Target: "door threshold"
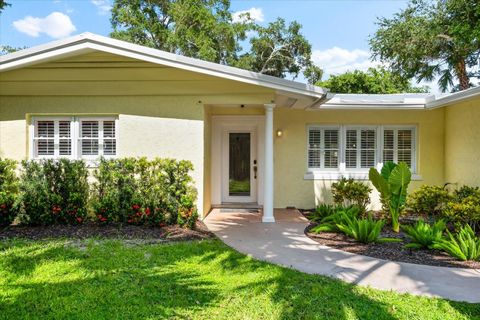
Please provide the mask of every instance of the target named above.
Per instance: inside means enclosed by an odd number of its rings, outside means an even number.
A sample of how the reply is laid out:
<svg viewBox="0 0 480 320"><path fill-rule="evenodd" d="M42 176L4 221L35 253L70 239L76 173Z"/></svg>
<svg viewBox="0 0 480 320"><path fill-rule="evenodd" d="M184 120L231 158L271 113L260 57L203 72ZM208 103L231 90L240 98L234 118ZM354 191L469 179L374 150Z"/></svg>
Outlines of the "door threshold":
<svg viewBox="0 0 480 320"><path fill-rule="evenodd" d="M264 206L262 206L257 203L221 203L223 204L212 205L212 208L227 209L260 209Z"/></svg>

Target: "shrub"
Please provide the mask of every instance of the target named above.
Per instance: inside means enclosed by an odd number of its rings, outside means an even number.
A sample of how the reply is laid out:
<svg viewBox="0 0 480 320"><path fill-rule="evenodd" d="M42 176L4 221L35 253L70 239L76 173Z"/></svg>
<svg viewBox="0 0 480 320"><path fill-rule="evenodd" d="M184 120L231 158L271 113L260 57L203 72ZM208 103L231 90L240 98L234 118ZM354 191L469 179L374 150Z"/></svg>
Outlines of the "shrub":
<svg viewBox="0 0 480 320"><path fill-rule="evenodd" d="M18 195L18 179L15 173L16 166L16 162L12 160L4 159L0 159L0 226L7 226L11 224L15 218L16 214L14 207L14 205Z"/></svg>
<svg viewBox="0 0 480 320"><path fill-rule="evenodd" d="M386 238L380 238L380 234L385 222L384 220L374 220L370 214L367 218L360 218L353 216L349 216L344 213L341 214L344 216L341 222L337 224L338 229L342 232L348 236L353 238L358 241L364 243L380 242L393 241L397 241L396 239Z"/></svg>
<svg viewBox="0 0 480 320"><path fill-rule="evenodd" d="M476 197L480 197L480 188L478 187L473 187L464 185L458 189L454 190L453 195L454 193L454 197L457 201L461 201L466 198L472 196Z"/></svg>
<svg viewBox="0 0 480 320"><path fill-rule="evenodd" d="M357 206L351 206L347 207L337 206L339 207L334 207L332 212L328 215L322 218L319 225L311 229L311 233L330 232L339 232L338 225L344 222L345 217L355 218L359 216L362 210Z"/></svg>
<svg viewBox="0 0 480 320"><path fill-rule="evenodd" d="M335 204L340 205L347 206L352 205L356 205L365 210L370 201L369 193L372 191L370 187L364 183L358 182L353 179L347 179L343 177L339 181L332 184L332 191Z"/></svg>
<svg viewBox="0 0 480 320"><path fill-rule="evenodd" d="M314 222L319 222L326 217L331 215L335 213L336 209L336 207L332 205L328 204L320 204L314 209L316 210L312 212L308 215L308 219Z"/></svg>
<svg viewBox="0 0 480 320"><path fill-rule="evenodd" d="M394 232L399 232L400 228L399 218L403 211L406 201L408 186L411 180L411 173L407 163L400 162L398 165L392 162L386 162L383 166L380 174L375 168L370 168L369 175L370 180L380 194L383 202L389 209L392 221L392 228Z"/></svg>
<svg viewBox="0 0 480 320"><path fill-rule="evenodd" d="M84 162L63 159L56 161L52 160L32 161L22 161L22 172L20 182L20 194L18 202L21 222L33 225L68 224L78 224L84 221L88 212L87 208L89 192L88 177L88 172Z"/></svg>
<svg viewBox="0 0 480 320"><path fill-rule="evenodd" d="M197 210L195 206L196 194L192 186L192 180L189 174L193 167L189 161L179 161L171 159L158 159L148 160L144 158L126 158L110 160L101 159L98 168L94 174L96 181L93 186L92 205L97 219L101 222L109 222L114 221L135 224L160 225L178 223L182 225L193 226L197 216Z"/></svg>
<svg viewBox="0 0 480 320"><path fill-rule="evenodd" d="M480 260L480 238L476 237L474 231L469 225L465 225L456 235L452 235L447 229L448 239L442 239L435 242L432 247L439 250L443 250L453 257L463 261L472 260Z"/></svg>
<svg viewBox="0 0 480 320"><path fill-rule="evenodd" d="M433 244L437 241L443 240L443 233L446 227L446 223L442 220L439 220L433 224L433 226L427 223L420 219L415 225L411 226L403 226L403 230L411 241L404 247L416 249L427 248L431 249Z"/></svg>
<svg viewBox="0 0 480 320"><path fill-rule="evenodd" d="M446 207L444 211L444 216L454 223L464 224L468 224L475 230L480 227L480 195L471 195L463 197L457 198L447 203Z"/></svg>
<svg viewBox="0 0 480 320"><path fill-rule="evenodd" d="M411 194L408 199L408 208L414 212L420 214L436 215L444 208L447 202L450 198L448 191L444 188L439 186L433 186L423 185L420 189Z"/></svg>

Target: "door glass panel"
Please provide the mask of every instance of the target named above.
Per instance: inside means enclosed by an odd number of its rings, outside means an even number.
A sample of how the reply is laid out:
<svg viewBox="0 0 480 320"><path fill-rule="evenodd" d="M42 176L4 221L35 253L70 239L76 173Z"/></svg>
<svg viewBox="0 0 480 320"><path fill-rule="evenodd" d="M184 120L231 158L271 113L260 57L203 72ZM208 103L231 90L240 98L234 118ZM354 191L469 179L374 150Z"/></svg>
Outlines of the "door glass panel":
<svg viewBox="0 0 480 320"><path fill-rule="evenodd" d="M250 133L229 133L229 196L250 196L251 190L250 171L251 160L250 149L251 137Z"/></svg>

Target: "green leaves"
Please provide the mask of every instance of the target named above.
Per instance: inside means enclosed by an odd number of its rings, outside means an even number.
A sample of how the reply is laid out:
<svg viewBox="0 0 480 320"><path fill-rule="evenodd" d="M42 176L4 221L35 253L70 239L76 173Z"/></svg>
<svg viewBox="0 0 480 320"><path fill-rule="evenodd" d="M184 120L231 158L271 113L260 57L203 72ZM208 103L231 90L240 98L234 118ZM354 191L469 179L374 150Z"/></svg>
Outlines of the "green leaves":
<svg viewBox="0 0 480 320"><path fill-rule="evenodd" d="M441 90L445 91L453 85L454 77L458 80L460 91L470 87L468 69L476 66L480 47L478 39L480 32L480 12L477 0L444 0L440 1L412 0L406 9L402 10L391 18L380 18L377 22L378 29L370 39L370 47L374 58L386 63L394 73L404 78L411 78L416 77L418 81L425 80L430 81L438 77ZM475 76L479 76L478 71Z"/></svg>
<svg viewBox="0 0 480 320"><path fill-rule="evenodd" d="M480 260L480 238L476 237L476 236L473 230L469 225L465 225L456 235L452 235L447 229L448 239L441 239L436 241L432 246L435 249L442 250L446 252L450 255L458 259L463 261L472 260Z"/></svg>
<svg viewBox="0 0 480 320"><path fill-rule="evenodd" d="M446 227L446 223L442 220L439 220L432 225L426 223L422 220L420 220L413 226L403 226L402 228L407 235L411 242L404 247L415 249L427 248L431 249L434 243L443 239L443 233Z"/></svg>
<svg viewBox="0 0 480 320"><path fill-rule="evenodd" d="M408 92L415 93L419 93L428 92L428 87L413 87L411 84L409 79L402 77L387 70L384 68L381 67L377 68L370 68L366 71L355 70L346 72L338 75L331 75L327 80L318 82L317 81L316 85L330 89L331 92L338 93L369 94L385 94L404 93Z"/></svg>
<svg viewBox="0 0 480 320"><path fill-rule="evenodd" d="M349 216L342 212L343 218L341 222L337 224L338 229L342 232L348 236L353 238L358 241L364 243L368 243L377 242L379 239L380 233L386 221L382 220L375 221L371 215L364 219L355 217Z"/></svg>
<svg viewBox="0 0 480 320"><path fill-rule="evenodd" d="M381 195L381 197L388 207L392 218L392 224L394 232L399 232L399 217L406 202L407 190L409 184L411 180L411 173L407 164L402 162L397 165L392 162L386 162L383 167L380 174L375 168L371 168L369 172L369 179Z"/></svg>
<svg viewBox="0 0 480 320"><path fill-rule="evenodd" d="M301 33L301 26L297 21L292 21L287 25L284 19L279 18L265 26L259 25L247 14L234 21L230 9L230 2L226 0L186 0L182 1L164 0L151 1L147 0L115 0L113 5L111 21L113 29L111 36L115 38L186 56L237 67L265 74L283 78L289 75L295 78L302 72L311 84L320 80L323 72L319 67L314 65L311 58L311 45ZM248 32L249 51L245 52L241 46L241 42L246 41Z"/></svg>

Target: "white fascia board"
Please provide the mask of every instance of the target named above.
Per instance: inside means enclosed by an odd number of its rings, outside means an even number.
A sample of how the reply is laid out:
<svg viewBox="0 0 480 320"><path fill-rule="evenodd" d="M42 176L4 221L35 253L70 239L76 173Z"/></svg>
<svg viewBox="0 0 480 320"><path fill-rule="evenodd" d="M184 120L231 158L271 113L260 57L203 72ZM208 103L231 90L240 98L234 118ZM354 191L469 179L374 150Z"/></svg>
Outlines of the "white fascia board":
<svg viewBox="0 0 480 320"><path fill-rule="evenodd" d="M316 108L312 108L312 110L332 109L341 110L351 110L355 109L356 110L425 110L425 104L388 104L384 103L380 104L372 103L353 104L345 103L341 104L329 103L325 103Z"/></svg>
<svg viewBox="0 0 480 320"><path fill-rule="evenodd" d="M172 67L190 71L257 85L287 92L294 93L306 96L319 98L324 96L327 92L323 88L270 76L232 67L182 56L167 52L93 34L89 33L86 33L63 40L61 40L6 55L0 57L0 72L55 59L55 58L84 53L89 50L96 50Z"/></svg>
<svg viewBox="0 0 480 320"><path fill-rule="evenodd" d="M384 109L388 110L392 109L396 110L409 109L407 110L416 109L425 109L426 102L434 100L434 95L428 94L342 94L328 93L326 101L314 109L343 109L347 110L352 109L375 109L380 110Z"/></svg>
<svg viewBox="0 0 480 320"><path fill-rule="evenodd" d="M426 105L427 109L433 109L443 107L453 103L459 102L480 96L480 87L476 87L455 93L449 95L430 102Z"/></svg>

